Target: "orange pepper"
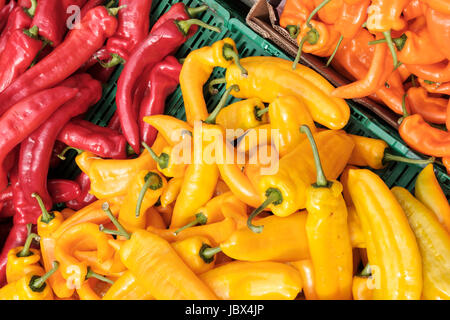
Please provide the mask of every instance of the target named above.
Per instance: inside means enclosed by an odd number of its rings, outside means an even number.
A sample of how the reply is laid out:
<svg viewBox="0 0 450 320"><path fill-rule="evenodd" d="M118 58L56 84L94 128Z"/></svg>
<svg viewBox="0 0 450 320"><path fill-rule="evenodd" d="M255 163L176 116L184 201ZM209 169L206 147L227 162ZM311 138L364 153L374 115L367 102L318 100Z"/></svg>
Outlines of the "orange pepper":
<svg viewBox="0 0 450 320"><path fill-rule="evenodd" d="M419 31L415 32L409 30L404 33L406 40L399 49L397 54L400 61L405 64L431 64L440 62L446 58L440 51L438 46L433 42L432 37L426 26Z"/></svg>
<svg viewBox="0 0 450 320"><path fill-rule="evenodd" d="M447 117L447 111L448 99L441 98L431 97L427 94L427 90L421 87L411 87L407 92L407 97L411 111L414 115L416 113L421 115L426 121L437 124L445 124Z"/></svg>
<svg viewBox="0 0 450 320"><path fill-rule="evenodd" d="M320 20L327 24L334 24L339 17L341 12L342 7L344 3L343 0L315 0L313 1L316 9L320 6L322 7L318 10L317 14ZM325 6L323 4L326 2Z"/></svg>
<svg viewBox="0 0 450 320"><path fill-rule="evenodd" d="M426 26L430 33L431 38L435 45L446 58L450 60L450 46L449 42L450 36L450 13L444 13L438 10L432 8L428 8L425 15L426 19Z"/></svg>
<svg viewBox="0 0 450 320"><path fill-rule="evenodd" d="M419 78L418 77L419 84L420 82L421 87L425 88L427 92L432 93L450 95L450 82L440 83L430 81Z"/></svg>
<svg viewBox="0 0 450 320"><path fill-rule="evenodd" d="M306 0L286 0L285 5L281 14L279 22L281 26L287 30L292 38L296 38L300 30L301 25L305 22L313 8L311 1Z"/></svg>

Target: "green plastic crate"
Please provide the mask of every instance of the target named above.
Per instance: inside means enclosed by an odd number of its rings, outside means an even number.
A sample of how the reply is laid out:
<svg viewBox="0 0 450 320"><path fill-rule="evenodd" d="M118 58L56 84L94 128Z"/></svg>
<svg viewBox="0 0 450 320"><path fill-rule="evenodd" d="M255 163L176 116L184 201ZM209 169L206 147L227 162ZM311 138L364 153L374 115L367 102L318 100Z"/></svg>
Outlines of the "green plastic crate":
<svg viewBox="0 0 450 320"><path fill-rule="evenodd" d="M191 51L229 36L235 41L241 57L264 55L290 59L282 50L257 34L246 25L243 18L239 13L235 12L222 0L208 0L204 1L192 0L182 1L192 7L207 3L211 9L202 14L201 19L207 23L221 28L222 32L218 33L203 29L198 32L181 47L176 54L177 59L184 57ZM377 119L364 109L351 101L347 101L351 107L351 118L345 130L350 133L377 138L385 140L394 152L399 155L419 159L423 157L409 149L401 139L396 131L388 125ZM102 99L94 106L90 110L86 116L87 120L105 127L116 109L115 101L116 83L122 69L121 67L114 72L108 84L104 87ZM390 187L396 185L413 190L416 178L423 166L412 165L400 163L390 163L387 167L381 170L375 170ZM180 87L166 100L166 114L185 120L185 114ZM56 176L71 178L78 174L79 170L73 160L75 153L68 155L67 160L51 173ZM159 16L166 12L177 0L154 1L151 16L151 25L155 22ZM436 168L436 175L446 195L450 199L450 178L442 168ZM206 102L210 111L214 108L223 93L225 85L218 86L219 94L211 96L205 91ZM224 69L217 68L210 78L224 77ZM229 104L238 99L230 98Z"/></svg>

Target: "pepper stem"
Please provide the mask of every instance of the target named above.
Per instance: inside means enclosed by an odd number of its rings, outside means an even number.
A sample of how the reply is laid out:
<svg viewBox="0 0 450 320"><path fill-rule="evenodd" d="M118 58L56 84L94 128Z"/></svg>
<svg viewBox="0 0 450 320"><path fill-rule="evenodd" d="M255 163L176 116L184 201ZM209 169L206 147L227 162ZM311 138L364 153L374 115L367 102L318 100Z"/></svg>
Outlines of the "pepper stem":
<svg viewBox="0 0 450 320"><path fill-rule="evenodd" d="M311 28L301 40L299 44L299 46L297 54L292 66L292 70L295 70L298 63L299 63L302 51L303 46L306 41L310 44L316 44L319 38L319 34L317 30L311 26Z"/></svg>
<svg viewBox="0 0 450 320"><path fill-rule="evenodd" d="M198 7L187 7L186 10L189 16L193 18L194 18L200 14L201 13L209 9L209 6L207 5L202 5Z"/></svg>
<svg viewBox="0 0 450 320"><path fill-rule="evenodd" d="M104 68L110 68L116 66L120 64L124 64L125 62L125 60L117 54L116 53L112 53L111 55L112 59L107 62L104 62L97 58L96 58L99 64Z"/></svg>
<svg viewBox="0 0 450 320"><path fill-rule="evenodd" d="M167 153L161 153L161 155L159 157L145 142L141 142L144 147L149 153L155 162L159 165L161 169L163 169L167 168L169 163L170 157Z"/></svg>
<svg viewBox="0 0 450 320"><path fill-rule="evenodd" d="M269 111L269 107L266 107L262 109L258 108L260 107L255 106L254 109L255 118L259 121L263 120L262 119L262 116Z"/></svg>
<svg viewBox="0 0 450 320"><path fill-rule="evenodd" d="M113 16L117 16L118 12L122 9L126 8L127 6L128 5L124 5L117 7L113 8L109 7L109 9L107 6L107 10L109 14Z"/></svg>
<svg viewBox="0 0 450 320"><path fill-rule="evenodd" d="M200 212L195 215L195 220L189 223L178 229L174 232L174 235L176 235L180 232L188 228L198 225L203 225L207 223L207 218L204 214Z"/></svg>
<svg viewBox="0 0 450 320"><path fill-rule="evenodd" d="M54 214L48 212L42 199L39 195L39 194L35 192L36 193L32 193L31 197L36 198L37 201L42 212L42 215L40 220L44 223L48 223L52 220L54 219Z"/></svg>
<svg viewBox="0 0 450 320"><path fill-rule="evenodd" d="M287 25L285 29L287 30L291 38L295 39L298 35L300 32L300 27L296 25Z"/></svg>
<svg viewBox="0 0 450 320"><path fill-rule="evenodd" d="M309 127L306 125L302 125L300 128L300 132L306 134L308 138L312 148L315 163L317 175L317 180L315 184L314 185L318 187L327 187L329 186L329 182L326 178L322 167L319 154L318 149L311 131Z"/></svg>
<svg viewBox="0 0 450 320"><path fill-rule="evenodd" d="M33 255L33 254L30 250L31 244L33 240L39 241L40 238L39 235L38 235L34 233L30 233L27 238L23 248L18 254L17 252L17 257L27 257Z"/></svg>
<svg viewBox="0 0 450 320"><path fill-rule="evenodd" d="M393 38L392 40L395 45L400 52L403 48L406 42L407 38L406 34L402 34L402 36L397 38ZM373 45L387 42L387 40L385 37L384 39L380 39L368 42L369 45Z"/></svg>
<svg viewBox="0 0 450 320"><path fill-rule="evenodd" d="M102 209L107 215L111 221L116 227L118 230L119 231L115 234L125 237L128 241L129 240L131 236L117 220L114 216L110 209L108 202L104 202L102 205ZM103 228L103 230L102 230L102 226L101 224L100 229L101 231L105 232L107 233L106 229Z"/></svg>
<svg viewBox="0 0 450 320"><path fill-rule="evenodd" d="M361 270L360 276L364 277L368 277L371 276L371 268L369 263L368 262L362 271Z"/></svg>
<svg viewBox="0 0 450 320"><path fill-rule="evenodd" d="M396 50L394 46L393 40L392 39L391 32L390 30L388 31L383 32L383 34L385 37L387 44L392 56L394 68L397 68L399 63L398 60Z"/></svg>
<svg viewBox="0 0 450 320"><path fill-rule="evenodd" d="M283 200L281 192L277 189L273 188L268 188L265 195L266 196L266 200L257 208L252 212L248 218L247 223L248 228L255 233L261 233L263 229L264 226L257 226L252 224L253 219L265 209L265 208L271 204L277 205L281 203L282 203Z"/></svg>
<svg viewBox="0 0 450 320"><path fill-rule="evenodd" d="M92 270L89 266L88 269L85 279L87 279L86 280L90 278L95 278L101 281L106 282L112 284L114 284L114 281L103 276L93 271Z"/></svg>
<svg viewBox="0 0 450 320"><path fill-rule="evenodd" d="M30 6L28 9L24 9L24 10L28 16L29 15L32 19L34 16L36 11L37 5L37 0L30 0L31 5Z"/></svg>
<svg viewBox="0 0 450 320"><path fill-rule="evenodd" d="M327 68L329 66L335 55L336 54L339 47L343 39L343 36L341 35L335 48L332 54L329 58L326 64Z"/></svg>
<svg viewBox="0 0 450 320"><path fill-rule="evenodd" d="M137 204L135 213L136 217L139 217L143 200L144 200L145 194L148 189L155 190L160 189L163 185L162 179L161 178L157 173L153 172L148 172L144 179L145 182L138 196Z"/></svg>
<svg viewBox="0 0 450 320"><path fill-rule="evenodd" d="M32 277L28 285L33 292L41 292L45 289L46 285L46 281L56 272L59 267L59 262L55 261L53 261L52 265L52 269L51 269L46 273L42 276L32 276Z"/></svg>
<svg viewBox="0 0 450 320"><path fill-rule="evenodd" d="M221 29L215 26L213 26L209 25L202 21L198 19L191 19L187 20L176 20L175 22L180 31L186 36L188 34L189 30L192 25L197 25L203 28L219 33L221 32Z"/></svg>
<svg viewBox="0 0 450 320"><path fill-rule="evenodd" d="M232 90L236 91L240 90L238 85L234 84L229 87L228 87L217 105L213 111L207 118L204 122L208 124L215 124L216 119L219 113L225 106L227 100Z"/></svg>
<svg viewBox="0 0 450 320"><path fill-rule="evenodd" d="M24 33L25 34L31 38L36 39L38 39L39 30L38 26L34 26L29 29L26 29L23 31Z"/></svg>
<svg viewBox="0 0 450 320"><path fill-rule="evenodd" d="M66 160L65 154L70 150L75 150L78 154L82 154L80 153L85 152L83 150L79 149L69 146L64 149L63 150L60 154L57 155L58 158L64 161L65 160Z"/></svg>
<svg viewBox="0 0 450 320"><path fill-rule="evenodd" d="M383 163L385 162L392 161L406 163L421 165L426 165L432 163L434 163L435 159L435 157L431 157L428 159L413 159L395 155L385 152L383 159Z"/></svg>
<svg viewBox="0 0 450 320"><path fill-rule="evenodd" d="M105 5L106 8L110 8L114 5L116 1L114 0L112 0Z"/></svg>
<svg viewBox="0 0 450 320"><path fill-rule="evenodd" d="M306 21L306 25L311 28L311 26L310 22L316 13L331 1L332 0L324 0L312 11Z"/></svg>
<svg viewBox="0 0 450 320"><path fill-rule="evenodd" d="M231 60L231 58L241 71L241 74L245 76L249 75L248 74L248 71L244 68L240 62L240 59L238 53L237 54L233 47L233 46L227 43L223 45L223 55L226 60Z"/></svg>
<svg viewBox="0 0 450 320"><path fill-rule="evenodd" d="M410 115L407 110L406 105L406 101L407 93L405 93L402 97L402 111L403 115L398 120L398 125L399 123L400 125L404 118L408 117Z"/></svg>
<svg viewBox="0 0 450 320"><path fill-rule="evenodd" d="M205 243L203 243L199 251L199 255L205 263L209 264L210 263L214 261L214 256L218 253L222 251L220 247L217 247L213 248L207 244Z"/></svg>
<svg viewBox="0 0 450 320"><path fill-rule="evenodd" d="M208 85L208 92L212 95L214 95L218 93L218 90L213 87L213 86L218 84L222 84L226 83L226 79L224 78L217 78L212 80L211 80Z"/></svg>

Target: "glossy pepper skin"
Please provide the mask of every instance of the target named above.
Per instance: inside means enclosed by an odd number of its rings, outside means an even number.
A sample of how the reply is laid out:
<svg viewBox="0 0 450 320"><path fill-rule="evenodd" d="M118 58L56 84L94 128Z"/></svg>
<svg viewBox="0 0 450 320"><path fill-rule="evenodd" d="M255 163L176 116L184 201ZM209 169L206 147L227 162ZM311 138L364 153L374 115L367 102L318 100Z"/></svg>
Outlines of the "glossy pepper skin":
<svg viewBox="0 0 450 320"><path fill-rule="evenodd" d="M276 262L252 262L234 261L217 267L207 272L200 275L200 279L210 287L220 299L227 300L293 300L302 289L302 281L297 270L288 265Z"/></svg>
<svg viewBox="0 0 450 320"><path fill-rule="evenodd" d="M65 203L73 200L79 197L81 193L81 189L79 184L73 180L61 179L49 179L47 182L47 187L53 203Z"/></svg>
<svg viewBox="0 0 450 320"><path fill-rule="evenodd" d="M279 22L281 26L287 30L292 38L295 38L298 34L300 30L301 25L306 21L312 9L312 5L307 1L299 0L287 0L281 13Z"/></svg>
<svg viewBox="0 0 450 320"><path fill-rule="evenodd" d="M207 247L211 247L212 245L210 241L207 237L199 236L192 236L194 237L187 238L183 240L172 242L171 244L174 249L177 253L191 270L197 275L209 271L215 267L215 263L216 257L214 256L209 259L205 259L200 255L202 248Z"/></svg>
<svg viewBox="0 0 450 320"><path fill-rule="evenodd" d="M446 197L439 183L436 178L433 168L433 164L428 164L419 174L416 180L414 193L415 197L425 205L428 209L432 211L440 222L449 233L450 231L450 206Z"/></svg>
<svg viewBox="0 0 450 320"><path fill-rule="evenodd" d="M414 74L420 78L426 79L430 81L436 82L443 83L450 81L450 62L446 61L442 61L434 64L423 65L415 64L405 64L408 71Z"/></svg>
<svg viewBox="0 0 450 320"><path fill-rule="evenodd" d="M393 187L392 191L398 201L404 210L411 228L415 234L422 258L423 276L423 287L422 298L428 300L448 300L450 297L450 278L448 271L450 264L450 238L448 233L445 229L439 222L431 210L428 209L407 190L401 187Z"/></svg>
<svg viewBox="0 0 450 320"><path fill-rule="evenodd" d="M148 290L157 299L166 299L217 300L216 296L189 268L178 255L168 242L156 235L144 230L139 230L131 234L131 238L122 245L120 249L120 256L122 261L125 265L135 276L140 284Z"/></svg>
<svg viewBox="0 0 450 320"><path fill-rule="evenodd" d="M39 287L33 287L34 281L35 281L41 278L39 275L29 274L22 277L18 280L10 283L4 286L0 290L0 300L53 300L53 294L52 290L49 285L45 282Z"/></svg>
<svg viewBox="0 0 450 320"><path fill-rule="evenodd" d="M144 117L143 120L147 123L154 127L158 132L158 137L160 136L168 145L173 146L179 144L183 138L184 139L192 134L193 128L188 123L184 121L168 115L164 115L155 115Z"/></svg>
<svg viewBox="0 0 450 320"><path fill-rule="evenodd" d="M42 46L42 42L33 34L34 30L16 30L11 35L6 43L4 52L0 56L0 92L4 90L4 89L30 66Z"/></svg>
<svg viewBox="0 0 450 320"><path fill-rule="evenodd" d="M149 30L149 17L152 0L119 0L119 7L123 7L119 10L118 17L118 27L114 35L107 40L106 48L110 54L116 55L123 61L127 61L131 52L132 52L136 45L143 41L148 34Z"/></svg>
<svg viewBox="0 0 450 320"><path fill-rule="evenodd" d="M65 14L66 8L63 7L63 1L57 0L48 0L46 1L39 1L36 9L36 13L33 19L32 24L39 28L39 35L49 42L52 46L56 47L60 44L63 39L64 34L66 30L66 25Z"/></svg>
<svg viewBox="0 0 450 320"><path fill-rule="evenodd" d="M1 8L0 9L0 32L2 32L3 31L6 24L11 13L17 5L18 4L14 1L9 1L9 3Z"/></svg>
<svg viewBox="0 0 450 320"><path fill-rule="evenodd" d="M438 48L442 54L444 54L447 59L450 59L450 46L448 40L450 37L450 33L449 29L450 25L450 13L446 14L432 8L428 8L425 15L426 19L426 26L434 43Z"/></svg>
<svg viewBox="0 0 450 320"><path fill-rule="evenodd" d="M422 115L425 121L437 124L445 124L447 116L447 109L448 99L432 97L430 97L425 89L421 87L411 87L407 92L407 98L409 102L411 113L415 114L416 113Z"/></svg>
<svg viewBox="0 0 450 320"><path fill-rule="evenodd" d="M0 35L0 55L4 52L7 43L10 36L17 30L27 29L31 27L32 22L32 18L22 7L16 6L11 12L7 19L4 29ZM15 1L10 1L13 2Z"/></svg>
<svg viewBox="0 0 450 320"><path fill-rule="evenodd" d="M101 97L102 91L101 84L86 74L79 74L71 77L61 83L62 86L75 88L79 90L77 95L58 108L40 127L28 136L25 140L21 142L18 173L19 179L19 183L29 203L33 204L37 204L35 199L31 198L31 194L36 192L42 197L47 209L51 209L53 202L47 186L47 178L52 152L52 148L60 131L67 122L72 118L86 112L89 107L98 101Z"/></svg>
<svg viewBox="0 0 450 320"><path fill-rule="evenodd" d="M28 235L28 232L26 224L14 224L10 230L2 249L0 257L0 285L4 285L6 282L6 276L7 256L10 250L19 246L24 246L25 242Z"/></svg>
<svg viewBox="0 0 450 320"><path fill-rule="evenodd" d="M159 114L163 114L165 109L165 102L167 98L177 87L179 83L179 77L182 66L174 56L167 56L165 59L155 65L150 73L148 84L149 89L141 102L139 113L139 124L141 140L149 145L153 144L157 135L157 130L149 124L142 120L145 117Z"/></svg>
<svg viewBox="0 0 450 320"><path fill-rule="evenodd" d="M268 123L268 119L267 112L261 115L258 113L265 109L265 106L259 98L251 98L242 100L229 105L222 109L217 116L216 120L216 124L223 126L226 129L241 129L246 130L264 124Z"/></svg>
<svg viewBox="0 0 450 320"><path fill-rule="evenodd" d="M2 164L8 152L21 142L49 118L52 113L59 107L74 97L79 91L78 89L63 87L59 86L54 88L41 91L21 101L10 108L0 119L0 124L2 137L1 146L0 162ZM3 166L1 166L0 175L0 190L6 186L6 172L3 172ZM17 127L17 122L22 125Z"/></svg>
<svg viewBox="0 0 450 320"><path fill-rule="evenodd" d="M28 274L35 274L41 276L45 273L44 269L39 265L39 261L41 257L39 250L33 248L29 249L29 255L21 257L19 254L23 249L23 246L12 249L8 254L8 261L6 270L7 282L9 283L14 282L18 280L22 277Z"/></svg>
<svg viewBox="0 0 450 320"><path fill-rule="evenodd" d="M351 197L361 221L366 240L368 258L371 266L377 266L376 272L371 272L379 286L374 289L373 296L375 300L381 299L394 300L410 299L416 300L421 298L423 284L422 275L422 266L420 252L414 234L409 225L405 213L393 194L379 176L366 169L351 169L348 174L348 185ZM401 237L396 236L401 233Z"/></svg>
<svg viewBox="0 0 450 320"><path fill-rule="evenodd" d="M82 172L75 178L75 182L79 184L81 190L80 191L80 195L76 198L67 202L66 206L74 210L79 210L92 203L96 201L97 199L95 196L89 193L90 189L90 180L88 175L83 172Z"/></svg>
<svg viewBox="0 0 450 320"><path fill-rule="evenodd" d="M264 102L272 102L279 95L290 95L303 98L314 120L315 121L331 129L340 129L347 123L350 115L349 107L344 100L331 98L326 92L316 85L291 70L287 70L283 62L277 62L280 60L263 60L259 57L250 57L241 59L242 66L249 72L247 77L242 76L240 69L234 64L227 68L226 73L227 87L235 84L239 86L239 92L232 92L232 95L238 98L258 97Z"/></svg>
<svg viewBox="0 0 450 320"><path fill-rule="evenodd" d="M361 0L353 4L349 4L344 1L340 14L335 23L334 27L341 35L345 39L350 39L354 37L359 31L367 18L367 9L371 2L370 0Z"/></svg>
<svg viewBox="0 0 450 320"><path fill-rule="evenodd" d="M425 27L415 32L408 30L403 34L407 37L401 50L398 51L398 57L400 61L406 64L431 64L440 62L446 58L439 48L432 39L432 36L427 27Z"/></svg>
<svg viewBox="0 0 450 320"><path fill-rule="evenodd" d="M368 283L369 280L368 277L361 276L355 275L353 278L352 288L352 292L353 300L372 300L373 298L373 289L369 288Z"/></svg>
<svg viewBox="0 0 450 320"><path fill-rule="evenodd" d="M300 52L305 52L320 56L326 57L331 55L339 40L339 34L335 28L331 25L322 22L317 20L310 20L309 22L305 22L302 26L299 34L297 38L297 42L300 50L296 57L299 57Z"/></svg>
<svg viewBox="0 0 450 320"><path fill-rule="evenodd" d="M149 291L139 284L136 278L131 271L126 271L122 276L117 279L111 287L107 290L105 294L102 298L104 300L154 300L154 299Z"/></svg>
<svg viewBox="0 0 450 320"><path fill-rule="evenodd" d="M302 290L306 300L319 300L319 299L315 291L315 283L314 270L311 259L299 260L301 261L290 262L289 264L298 270L299 273L302 280L303 287Z"/></svg>
<svg viewBox="0 0 450 320"><path fill-rule="evenodd" d="M391 0L374 0L368 9L368 13L367 26L368 30L372 32L382 32L390 30L399 30L404 28L405 22L401 16L403 10L406 6L410 0L399 0L395 1Z"/></svg>
<svg viewBox="0 0 450 320"><path fill-rule="evenodd" d="M71 147L85 151L91 152L100 157L115 159L127 159L126 143L127 144L125 137L117 131L104 127L100 126L88 121L80 119L72 119L62 128L57 137L57 140Z"/></svg>
<svg viewBox="0 0 450 320"><path fill-rule="evenodd" d="M48 55L37 63L34 67L29 69L15 80L11 85L0 94L0 104L1 102L0 114L3 114L6 110L19 101L41 90L49 88L54 86L65 79L73 73L97 50L102 46L106 38L112 35L115 31L117 27L117 21L115 17L111 16L106 8L99 6L89 11L89 12L80 23L79 27L70 31L63 42ZM50 76L42 76L42 74L48 74L51 69ZM76 55L70 54L76 51Z"/></svg>

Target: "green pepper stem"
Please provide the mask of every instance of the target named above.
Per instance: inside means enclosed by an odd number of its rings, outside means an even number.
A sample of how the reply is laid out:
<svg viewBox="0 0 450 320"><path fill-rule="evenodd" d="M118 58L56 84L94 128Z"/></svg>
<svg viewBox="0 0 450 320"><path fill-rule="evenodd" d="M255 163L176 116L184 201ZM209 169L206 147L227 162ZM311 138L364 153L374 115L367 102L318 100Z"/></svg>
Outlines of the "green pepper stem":
<svg viewBox="0 0 450 320"><path fill-rule="evenodd" d="M160 189L163 185L162 179L161 178L157 173L153 172L148 172L144 179L145 182L138 196L137 204L135 213L136 217L139 217L143 201L146 193L148 189L155 190Z"/></svg>
<svg viewBox="0 0 450 320"><path fill-rule="evenodd" d="M292 70L295 70L298 63L299 63L301 56L303 46L306 41L310 44L316 44L319 38L319 34L316 29L311 27L311 28L301 40L299 46L298 51L292 66Z"/></svg>
<svg viewBox="0 0 450 320"><path fill-rule="evenodd" d="M27 238L23 248L18 254L17 252L17 257L27 257L33 255L33 254L30 250L31 244L33 240L39 241L40 239L39 235L38 235L34 233L30 233Z"/></svg>
<svg viewBox="0 0 450 320"><path fill-rule="evenodd" d="M403 120L403 119L409 116L410 115L407 110L406 105L406 101L407 93L405 93L402 97L402 113L403 113L402 117L399 118L398 123L400 125Z"/></svg>
<svg viewBox="0 0 450 320"><path fill-rule="evenodd" d="M114 5L116 1L114 0L112 0L105 5L106 8L110 8Z"/></svg>
<svg viewBox="0 0 450 320"><path fill-rule="evenodd" d="M24 33L25 34L31 38L36 39L38 39L39 30L38 26L34 26L29 29L26 29L23 31Z"/></svg>
<svg viewBox="0 0 450 320"><path fill-rule="evenodd" d="M315 186L320 187L326 187L329 185L329 181L326 179L322 166L317 146L315 142L314 138L310 129L307 125L302 125L300 128L300 132L306 134L312 148L315 163L317 175L317 180L315 184Z"/></svg>
<svg viewBox="0 0 450 320"><path fill-rule="evenodd" d="M36 11L37 5L37 0L30 0L31 6L30 4L30 8L24 9L24 10L28 16L30 16L32 19L34 16Z"/></svg>
<svg viewBox="0 0 450 320"><path fill-rule="evenodd" d="M125 60L117 54L116 53L112 53L111 56L111 60L107 62L104 62L97 58L96 58L100 65L104 68L110 68L116 66L120 64L124 64L125 62Z"/></svg>
<svg viewBox="0 0 450 320"><path fill-rule="evenodd" d="M240 62L240 59L238 53L235 51L233 46L227 43L223 45L223 55L226 60L231 60L231 58L241 71L241 74L245 76L249 75L248 74L248 71L244 68Z"/></svg>
<svg viewBox="0 0 450 320"><path fill-rule="evenodd" d="M366 265L359 275L363 277L367 277L371 276L371 268L369 263L366 264Z"/></svg>
<svg viewBox="0 0 450 320"><path fill-rule="evenodd" d="M164 169L168 167L169 160L170 158L168 154L166 153L161 153L161 155L159 157L145 142L141 142L144 147L149 153L154 161L159 165L161 169Z"/></svg>
<svg viewBox="0 0 450 320"><path fill-rule="evenodd" d="M232 90L237 91L239 91L239 86L235 84L234 84L229 87L228 87L217 105L213 111L207 118L204 122L208 124L215 124L216 119L219 113L225 106L227 100Z"/></svg>
<svg viewBox="0 0 450 320"><path fill-rule="evenodd" d="M386 162L392 161L405 163L421 165L425 165L436 162L434 157L432 157L428 158L430 159L413 159L395 155L391 154L392 153L385 152L383 159L383 163Z"/></svg>
<svg viewBox="0 0 450 320"><path fill-rule="evenodd" d="M54 217L54 215L48 212L42 199L39 195L39 194L35 192L36 193L32 193L31 197L36 198L37 201L42 212L42 214L41 221L44 223L49 223Z"/></svg>
<svg viewBox="0 0 450 320"><path fill-rule="evenodd" d="M128 5L124 5L117 7L113 8L109 7L109 9L107 6L107 10L109 14L113 16L117 16L118 12L122 9L126 8L127 6Z"/></svg>
<svg viewBox="0 0 450 320"><path fill-rule="evenodd" d="M52 265L52 269L51 269L46 273L42 276L33 276L30 281L29 284L30 289L35 292L41 292L45 289L46 283L46 281L56 272L59 267L59 262L55 261L53 261Z"/></svg>
<svg viewBox="0 0 450 320"><path fill-rule="evenodd" d="M310 22L317 12L330 2L332 0L325 0L319 4L310 14L306 21L306 25L311 28L311 26Z"/></svg>
<svg viewBox="0 0 450 320"><path fill-rule="evenodd" d="M393 38L392 40L395 45L400 52L403 48L406 42L407 38L406 34L402 34L402 36L397 38ZM386 38L381 39L375 40L368 42L369 45L373 45L381 43L384 43L388 41Z"/></svg>
<svg viewBox="0 0 450 320"><path fill-rule="evenodd" d="M205 263L209 264L210 263L213 261L214 261L214 256L218 253L222 251L223 250L219 247L212 248L212 247L207 244L203 243L199 251L199 255Z"/></svg>
<svg viewBox="0 0 450 320"><path fill-rule="evenodd" d="M344 37L341 35L335 48L332 54L329 58L326 64L327 68L330 65L335 55L336 54L339 47Z"/></svg>
<svg viewBox="0 0 450 320"><path fill-rule="evenodd" d="M65 154L70 150L75 150L78 154L82 154L80 153L85 152L83 150L69 146L67 146L61 153L57 155L58 158L64 161L65 160L66 160Z"/></svg>
<svg viewBox="0 0 450 320"><path fill-rule="evenodd" d="M88 269L85 279L87 279L86 280L90 278L95 278L99 280L107 283L114 284L114 281L103 276L93 271L92 270L89 266Z"/></svg>
<svg viewBox="0 0 450 320"><path fill-rule="evenodd" d="M176 20L175 22L179 29L185 36L188 34L189 30L192 25L197 25L200 27L219 33L221 32L221 29L215 26L213 26L209 25L202 21L198 19L191 19L187 20Z"/></svg>
<svg viewBox="0 0 450 320"><path fill-rule="evenodd" d="M282 203L283 200L281 192L277 189L273 188L269 188L266 192L266 200L257 208L252 212L248 218L247 223L248 228L255 233L261 233L263 229L264 226L257 226L252 224L253 219L259 214L268 206L271 204L275 204L276 205Z"/></svg>
<svg viewBox="0 0 450 320"><path fill-rule="evenodd" d="M198 7L187 7L186 10L188 14L191 18L195 18L196 17L201 13L209 9L209 6L207 5L202 5Z"/></svg>
<svg viewBox="0 0 450 320"><path fill-rule="evenodd" d="M387 44L392 56L394 68L397 68L399 63L398 60L396 50L394 46L393 40L392 39L391 32L390 30L388 31L383 32L383 34L385 37Z"/></svg>
<svg viewBox="0 0 450 320"><path fill-rule="evenodd" d="M259 121L261 121L261 117L266 113L269 111L269 107L266 107L262 109L259 109L259 108L255 106L254 113L255 111L255 118Z"/></svg>
<svg viewBox="0 0 450 320"><path fill-rule="evenodd" d="M218 84L222 84L226 83L226 79L224 78L218 78L211 80L208 84L208 92L212 95L214 95L218 93L218 90L213 87L213 86Z"/></svg>
<svg viewBox="0 0 450 320"><path fill-rule="evenodd" d="M118 230L117 236L118 235L122 236L129 240L131 236L117 220L114 216L110 209L109 204L108 202L104 202L102 205L102 209L107 215L111 221L116 227ZM103 231L105 230L100 230Z"/></svg>
<svg viewBox="0 0 450 320"><path fill-rule="evenodd" d="M300 27L296 25L287 25L285 29L287 30L291 38L295 39L298 35L300 32Z"/></svg>
<svg viewBox="0 0 450 320"><path fill-rule="evenodd" d="M126 148L127 156L135 155L136 154L134 150L131 145L130 146L127 142Z"/></svg>
<svg viewBox="0 0 450 320"><path fill-rule="evenodd" d="M174 232L174 235L176 235L180 232L186 229L200 224L201 225L203 225L207 223L207 218L204 214L200 212L195 215L195 220L191 221L193 222L188 223L182 227L181 227Z"/></svg>

